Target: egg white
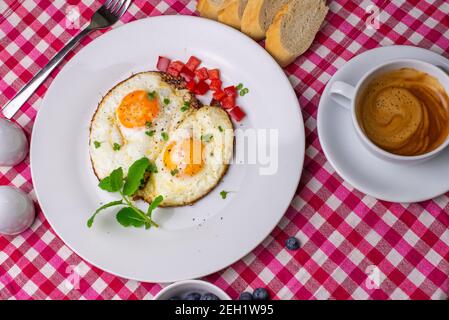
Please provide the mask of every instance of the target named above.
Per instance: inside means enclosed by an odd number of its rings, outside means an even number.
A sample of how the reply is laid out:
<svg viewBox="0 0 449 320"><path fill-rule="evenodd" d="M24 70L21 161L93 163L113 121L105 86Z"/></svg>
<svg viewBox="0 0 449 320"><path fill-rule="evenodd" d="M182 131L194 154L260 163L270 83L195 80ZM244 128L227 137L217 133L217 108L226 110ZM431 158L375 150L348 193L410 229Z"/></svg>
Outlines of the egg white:
<svg viewBox="0 0 449 320"><path fill-rule="evenodd" d="M234 139L233 127L228 115L223 109L215 107L205 106L192 113L181 123L177 129L170 134L169 139L167 143L156 159L155 163L159 171L152 174L144 188L137 194L142 197L145 201L150 202L159 195L163 195L164 199L160 206L180 206L192 203L201 198L211 191L219 182L222 177L226 172L229 164L232 159ZM203 141L204 151L203 169L193 176L182 176L177 174L173 175L171 171L166 168L163 160L165 149L169 147L172 141L179 143L185 139L193 138L199 140L208 135L213 135L209 142Z"/></svg>
<svg viewBox="0 0 449 320"><path fill-rule="evenodd" d="M186 111L180 111L185 101L190 101L190 96L186 90L178 90L162 80L160 75L155 72L144 72L132 76L111 89L101 101L93 118L91 124L89 150L94 171L99 179L106 177L115 169L119 167L123 168L125 175L132 163L145 156L154 162L166 143L162 136L162 132L172 132L187 117L194 111L190 108ZM159 112L157 116L152 122L151 127L127 128L122 125L116 116L116 110L125 96L136 90L155 91L159 104ZM120 145L120 150L114 150L114 144ZM150 131L155 131L152 136L146 135ZM164 99L169 99L169 103L165 104ZM98 148L95 143L100 144Z"/></svg>

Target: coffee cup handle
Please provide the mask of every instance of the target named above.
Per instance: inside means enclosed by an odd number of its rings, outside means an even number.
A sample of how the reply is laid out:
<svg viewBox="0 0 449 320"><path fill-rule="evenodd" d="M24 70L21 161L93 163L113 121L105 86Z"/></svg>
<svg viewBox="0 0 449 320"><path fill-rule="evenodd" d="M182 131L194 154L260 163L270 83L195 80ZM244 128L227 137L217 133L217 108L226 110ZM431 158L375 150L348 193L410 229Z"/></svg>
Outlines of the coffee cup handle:
<svg viewBox="0 0 449 320"><path fill-rule="evenodd" d="M350 109L352 101L355 97L355 91L356 91L354 87L344 82L340 81L335 81L332 85L330 90L331 98L341 106L347 109Z"/></svg>

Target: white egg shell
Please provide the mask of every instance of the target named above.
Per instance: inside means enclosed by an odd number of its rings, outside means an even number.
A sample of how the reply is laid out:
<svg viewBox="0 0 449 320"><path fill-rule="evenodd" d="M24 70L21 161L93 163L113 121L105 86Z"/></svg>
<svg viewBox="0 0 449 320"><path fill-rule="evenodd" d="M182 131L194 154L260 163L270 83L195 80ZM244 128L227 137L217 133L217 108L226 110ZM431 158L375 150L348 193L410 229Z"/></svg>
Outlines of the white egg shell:
<svg viewBox="0 0 449 320"><path fill-rule="evenodd" d="M31 226L35 217L35 209L32 201L26 193L14 187L6 186L0 186L0 234L9 235L15 235L21 233Z"/></svg>
<svg viewBox="0 0 449 320"><path fill-rule="evenodd" d="M24 159L28 152L28 143L26 138L21 128L15 124L5 119L0 119L0 166L13 166L19 163Z"/></svg>

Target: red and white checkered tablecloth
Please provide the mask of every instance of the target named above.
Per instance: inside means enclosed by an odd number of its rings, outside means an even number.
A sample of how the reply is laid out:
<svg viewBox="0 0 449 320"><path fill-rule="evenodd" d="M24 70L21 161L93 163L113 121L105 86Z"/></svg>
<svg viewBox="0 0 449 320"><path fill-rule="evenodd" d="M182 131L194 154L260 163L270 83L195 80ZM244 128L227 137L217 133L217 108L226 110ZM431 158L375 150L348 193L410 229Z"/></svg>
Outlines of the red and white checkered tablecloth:
<svg viewBox="0 0 449 320"><path fill-rule="evenodd" d="M305 122L307 146L303 176L294 198L283 219L262 244L240 261L206 279L222 288L233 298L237 298L240 292L266 286L274 299L446 299L449 293L449 194L424 202L406 205L378 201L357 191L337 175L323 154L316 130L317 106L325 85L338 68L357 54L372 48L394 44L406 44L427 48L449 58L449 0L328 0L330 12L311 49L286 70L298 96ZM86 263L70 250L52 231L42 212L38 209L38 217L31 229L15 237L0 236L0 299L149 299L161 289L161 285L131 281L114 276ZM80 27L84 26L103 1L85 0L1 0L0 7L0 106L4 105L36 73L79 31L78 26L67 19L70 12L78 10L81 15ZM137 19L164 14L194 14L196 1L182 0L135 0L118 25ZM0 167L0 185L14 185L34 196L28 160L12 168ZM43 97L59 68L37 91L16 116L14 120L30 134ZM303 248L294 252L285 250L284 243L287 237L294 235L300 239ZM372 21L369 7L380 12L379 29L366 27ZM102 33L98 32L83 41L84 45ZM79 276L79 286L70 285Z"/></svg>

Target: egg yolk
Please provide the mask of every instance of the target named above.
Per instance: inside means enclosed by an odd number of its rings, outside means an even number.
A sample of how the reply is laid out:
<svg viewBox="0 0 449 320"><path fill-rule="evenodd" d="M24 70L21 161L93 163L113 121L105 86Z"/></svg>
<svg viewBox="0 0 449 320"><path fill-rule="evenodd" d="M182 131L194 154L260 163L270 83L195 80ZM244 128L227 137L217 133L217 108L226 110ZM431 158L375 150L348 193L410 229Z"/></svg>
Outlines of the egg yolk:
<svg viewBox="0 0 449 320"><path fill-rule="evenodd" d="M203 154L204 146L201 141L190 138L191 139L186 139L181 142L172 142L166 147L163 158L164 166L171 171L172 175L183 176L193 176L200 172L204 168Z"/></svg>
<svg viewBox="0 0 449 320"><path fill-rule="evenodd" d="M157 115L159 111L158 99L155 97L150 97L147 91L143 90L137 90L130 93L124 97L117 109L117 115L120 122L127 128L131 128L142 127L153 120Z"/></svg>

